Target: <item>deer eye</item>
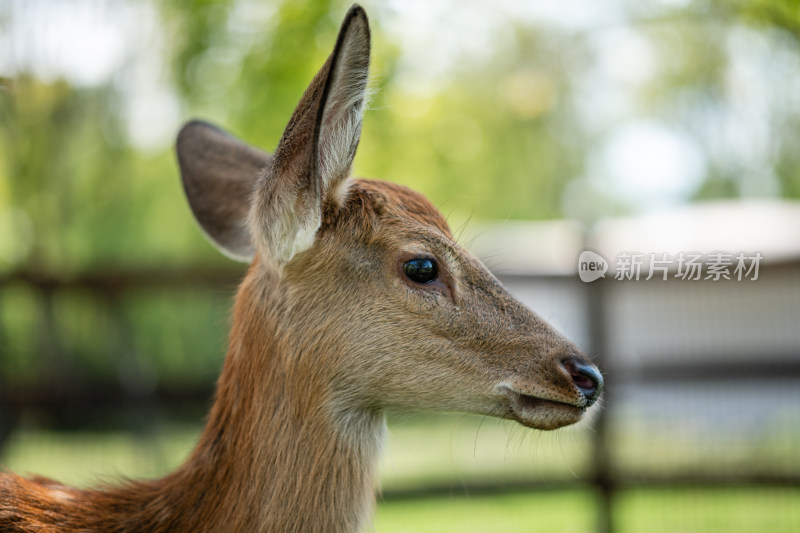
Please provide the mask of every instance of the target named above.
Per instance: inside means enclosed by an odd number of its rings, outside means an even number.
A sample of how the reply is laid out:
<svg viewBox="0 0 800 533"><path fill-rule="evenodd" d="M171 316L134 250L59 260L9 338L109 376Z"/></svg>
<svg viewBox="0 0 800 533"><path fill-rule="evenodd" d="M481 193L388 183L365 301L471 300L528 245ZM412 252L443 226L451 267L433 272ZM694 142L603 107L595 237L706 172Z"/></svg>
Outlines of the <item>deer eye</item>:
<svg viewBox="0 0 800 533"><path fill-rule="evenodd" d="M403 264L403 272L411 281L422 284L430 283L436 279L438 275L438 270L435 260L427 257L419 257L409 260Z"/></svg>

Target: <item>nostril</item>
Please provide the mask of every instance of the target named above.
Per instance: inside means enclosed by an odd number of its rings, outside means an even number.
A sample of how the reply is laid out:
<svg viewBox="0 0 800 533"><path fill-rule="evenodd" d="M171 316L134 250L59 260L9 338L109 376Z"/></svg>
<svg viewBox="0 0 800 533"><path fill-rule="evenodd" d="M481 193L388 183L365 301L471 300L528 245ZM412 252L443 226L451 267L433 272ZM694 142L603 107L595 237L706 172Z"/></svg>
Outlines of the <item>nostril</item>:
<svg viewBox="0 0 800 533"><path fill-rule="evenodd" d="M596 386L595 381L588 377L580 374L570 374L574 382L580 389L585 390L593 390Z"/></svg>
<svg viewBox="0 0 800 533"><path fill-rule="evenodd" d="M568 359L561 362L567 371L575 384L587 400L587 407L592 405L596 400L603 386L603 379L598 369L592 364L573 359Z"/></svg>

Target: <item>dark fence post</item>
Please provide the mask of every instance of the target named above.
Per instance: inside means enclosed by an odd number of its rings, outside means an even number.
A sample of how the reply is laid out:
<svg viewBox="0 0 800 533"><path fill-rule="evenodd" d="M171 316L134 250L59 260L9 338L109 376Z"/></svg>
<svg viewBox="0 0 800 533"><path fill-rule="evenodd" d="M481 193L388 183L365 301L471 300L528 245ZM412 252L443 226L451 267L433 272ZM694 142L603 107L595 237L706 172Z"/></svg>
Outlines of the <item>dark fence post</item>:
<svg viewBox="0 0 800 533"><path fill-rule="evenodd" d="M13 432L17 422L19 413L14 409L7 405L6 400L2 394L0 394L0 457L2 457L3 449L7 440ZM4 366L0 364L0 390L4 390L7 379L4 370ZM2 323L0 323L0 346L6 347L10 345L5 339L6 334ZM0 290L0 305L2 305L2 293Z"/></svg>
<svg viewBox="0 0 800 533"><path fill-rule="evenodd" d="M603 372L605 387L602 397L602 407L595 422L595 431L592 441L594 474L593 482L597 492L597 533L614 533L614 506L615 486L608 443L608 421L613 405L613 394L614 372L608 352L607 328L609 282L604 277L586 284L586 307L592 356Z"/></svg>

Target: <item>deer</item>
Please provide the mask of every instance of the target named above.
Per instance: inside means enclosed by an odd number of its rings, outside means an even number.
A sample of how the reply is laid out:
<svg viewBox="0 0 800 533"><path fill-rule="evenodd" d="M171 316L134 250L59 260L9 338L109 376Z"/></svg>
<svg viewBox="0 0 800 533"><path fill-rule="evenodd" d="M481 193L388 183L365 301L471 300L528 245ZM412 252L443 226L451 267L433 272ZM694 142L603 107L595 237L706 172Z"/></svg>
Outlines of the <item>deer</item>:
<svg viewBox="0 0 800 533"><path fill-rule="evenodd" d="M197 120L187 123L178 134L176 148L184 191L200 228L225 255L251 263L235 295L228 349L205 428L184 464L163 478L79 490L42 477L25 478L10 472L0 473L0 530L6 532L357 532L367 528L376 499L377 462L386 433L386 410L427 410L472 413L510 419L533 429L551 430L578 422L599 397L604 383L600 371L579 349L511 295L480 261L456 243L445 218L425 196L394 183L350 177L352 162L359 142L367 92L370 57L370 28L366 12L356 4L346 14L332 52L303 95L272 155L250 146L213 125Z"/></svg>

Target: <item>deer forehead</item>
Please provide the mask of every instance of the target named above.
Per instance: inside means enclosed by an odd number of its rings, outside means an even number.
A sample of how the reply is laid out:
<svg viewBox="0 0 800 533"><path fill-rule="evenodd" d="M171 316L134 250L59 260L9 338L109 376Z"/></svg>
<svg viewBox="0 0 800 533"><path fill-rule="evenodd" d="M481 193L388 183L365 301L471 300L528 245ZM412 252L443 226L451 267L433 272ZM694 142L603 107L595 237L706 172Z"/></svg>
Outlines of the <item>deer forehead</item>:
<svg viewBox="0 0 800 533"><path fill-rule="evenodd" d="M347 188L346 197L340 202L330 203L323 220L322 233L338 233L347 236L358 236L364 242L381 242L399 247L416 244L424 246L443 239L452 241L452 236L447 221L426 197L406 187L388 182L364 179L353 179ZM439 239L432 238L437 235Z"/></svg>

